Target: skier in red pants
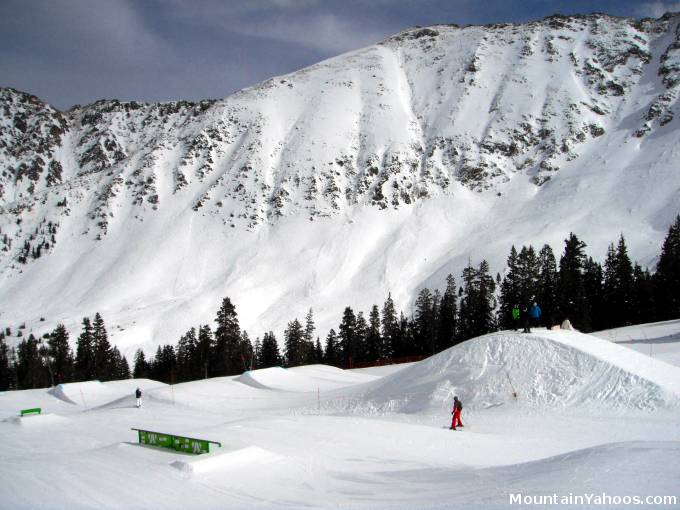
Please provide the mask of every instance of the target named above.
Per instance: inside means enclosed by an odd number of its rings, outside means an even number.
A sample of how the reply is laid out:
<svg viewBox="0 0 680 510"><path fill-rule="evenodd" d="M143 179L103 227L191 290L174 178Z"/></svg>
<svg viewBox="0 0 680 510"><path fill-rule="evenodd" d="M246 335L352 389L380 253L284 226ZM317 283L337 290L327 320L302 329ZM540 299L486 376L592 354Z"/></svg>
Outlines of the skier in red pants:
<svg viewBox="0 0 680 510"><path fill-rule="evenodd" d="M460 417L463 407L461 402L456 395L454 396L454 400L452 412L453 417L452 422L450 429L456 430L456 426L463 427L462 421L461 421Z"/></svg>

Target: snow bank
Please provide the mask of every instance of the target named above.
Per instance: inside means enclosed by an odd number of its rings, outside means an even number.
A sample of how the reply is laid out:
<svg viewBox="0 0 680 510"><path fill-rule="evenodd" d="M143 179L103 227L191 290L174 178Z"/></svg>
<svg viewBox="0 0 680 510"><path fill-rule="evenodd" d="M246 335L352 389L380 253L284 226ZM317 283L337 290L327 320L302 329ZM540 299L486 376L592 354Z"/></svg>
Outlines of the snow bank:
<svg viewBox="0 0 680 510"><path fill-rule="evenodd" d="M176 461L170 464L175 468L194 475L221 472L227 472L236 469L241 469L245 466L264 464L279 459L278 455L256 446L251 446L222 454L200 456L198 459L189 461Z"/></svg>
<svg viewBox="0 0 680 510"><path fill-rule="evenodd" d="M166 386L165 384L147 379L128 379L130 380L112 381L103 383L97 380L83 382L59 384L46 392L54 397L65 402L86 407L100 406L112 402L119 400L127 395L134 401L134 391L138 387L144 390Z"/></svg>
<svg viewBox="0 0 680 510"><path fill-rule="evenodd" d="M304 392L316 390L316 385L313 379L301 373L279 367L270 368L248 371L235 379L244 384L258 388L265 389L273 389L289 391Z"/></svg>
<svg viewBox="0 0 680 510"><path fill-rule="evenodd" d="M489 407L511 402L536 407L557 407L590 406L653 411L661 408L680 407L680 369L596 337L572 331L553 331L539 330L533 334L506 332L496 333L470 340L385 378L365 394L366 405L377 410L394 410L411 413L449 406L454 395L458 395L467 407Z"/></svg>
<svg viewBox="0 0 680 510"><path fill-rule="evenodd" d="M14 416L4 419L3 422L25 427L37 427L46 426L68 422L68 419L58 415L49 413L45 414L38 414L22 416Z"/></svg>

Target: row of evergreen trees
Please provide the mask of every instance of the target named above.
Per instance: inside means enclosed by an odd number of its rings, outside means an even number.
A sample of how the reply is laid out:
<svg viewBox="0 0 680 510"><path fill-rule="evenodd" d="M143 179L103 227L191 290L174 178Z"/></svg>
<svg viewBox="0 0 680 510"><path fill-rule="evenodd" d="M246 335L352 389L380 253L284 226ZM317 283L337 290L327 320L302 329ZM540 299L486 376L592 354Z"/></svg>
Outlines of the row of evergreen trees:
<svg viewBox="0 0 680 510"><path fill-rule="evenodd" d="M171 383L240 373L248 369L321 363L348 367L357 363L433 354L467 339L499 329L512 327L511 309L514 305L527 306L536 301L541 306L544 326L556 324L567 318L580 330L589 331L680 317L680 219L679 215L668 231L654 275L630 261L624 237L609 246L603 266L585 254L586 244L573 234L569 235L558 264L550 246L546 245L538 252L531 246L511 247L504 276L492 277L487 261L463 269L460 288L451 274L447 277L444 291L423 289L419 293L411 316L398 312L390 294L381 307L373 305L367 316L348 307L344 309L338 328L329 331L323 343L317 333L311 308L302 324L297 318L288 323L283 335L281 352L275 335L271 330L253 342L240 328L236 309L229 298L224 298L215 318L215 330L208 324L188 330L175 345L159 346L154 357L148 359L143 351L137 351L134 362L134 377L146 377ZM0 337L0 388L34 388L62 382L96 379L105 380L129 377L127 362L109 343L102 318L97 313L93 324L85 317L74 358L68 346L68 334L62 325L45 337L46 344L31 337L21 342L15 352L10 351Z"/></svg>
<svg viewBox="0 0 680 510"><path fill-rule="evenodd" d="M97 312L93 322L87 317L83 319L83 330L78 338L75 356L70 346L69 334L64 325L60 324L51 332L38 339L32 334L18 344L16 348L9 349L5 341L5 333L0 331L0 391L11 389L30 389L47 387L70 382L98 379L103 381L129 378L131 374L127 360L121 354L117 347L110 345L103 318Z"/></svg>

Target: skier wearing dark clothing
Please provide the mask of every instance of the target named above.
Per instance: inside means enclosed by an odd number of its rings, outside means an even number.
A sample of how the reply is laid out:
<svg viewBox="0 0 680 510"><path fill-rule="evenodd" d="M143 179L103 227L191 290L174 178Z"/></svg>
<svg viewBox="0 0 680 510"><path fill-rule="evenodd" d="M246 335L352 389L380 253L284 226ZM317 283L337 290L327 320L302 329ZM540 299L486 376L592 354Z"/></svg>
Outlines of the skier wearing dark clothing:
<svg viewBox="0 0 680 510"><path fill-rule="evenodd" d="M461 402L456 395L454 398L453 408L451 414L453 415L452 422L450 429L456 430L456 426L463 427L462 421L461 421L460 417L463 407Z"/></svg>
<svg viewBox="0 0 680 510"><path fill-rule="evenodd" d="M512 317L513 331L517 331L520 320L520 310L519 305L516 304L512 309Z"/></svg>
<svg viewBox="0 0 680 510"><path fill-rule="evenodd" d="M528 306L523 306L521 312L521 319L524 325L523 333L530 333L530 320L529 311L527 307Z"/></svg>
<svg viewBox="0 0 680 510"><path fill-rule="evenodd" d="M141 403L142 391L141 392L140 388L137 388L135 393L136 399L136 407L139 408L141 407Z"/></svg>

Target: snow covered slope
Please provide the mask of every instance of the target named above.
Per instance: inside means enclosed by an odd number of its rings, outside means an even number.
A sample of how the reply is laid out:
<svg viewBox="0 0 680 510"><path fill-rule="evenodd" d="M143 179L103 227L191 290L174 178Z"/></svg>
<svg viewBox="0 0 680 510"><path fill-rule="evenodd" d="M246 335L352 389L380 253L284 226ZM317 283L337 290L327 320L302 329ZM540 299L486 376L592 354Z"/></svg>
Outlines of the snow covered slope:
<svg viewBox="0 0 680 510"><path fill-rule="evenodd" d="M604 340L573 332L538 331L534 334L504 333L477 338L399 371L387 366L385 378L319 366L249 372L247 377L222 377L169 386L146 380L79 383L52 391L43 389L0 393L0 491L3 508L190 508L259 509L322 508L395 509L507 508L511 494L573 496L572 507L587 507L584 495L640 498L674 496L665 507L674 509L680 499L678 457L680 437L677 421L680 369ZM131 427L217 441L209 454L198 456L137 444L137 434ZM452 391L464 397L463 430L447 430ZM42 404L47 415L18 417L18 410ZM144 387L144 405L136 409L133 390ZM519 400L511 397L505 371L511 375ZM326 380L333 384L315 394Z"/></svg>
<svg viewBox="0 0 680 510"><path fill-rule="evenodd" d="M508 332L494 333L467 341L385 378L362 396L370 409L417 413L450 406L454 395L458 395L468 408L480 409L507 404L528 406L534 408L583 406L596 409L643 410L670 409L680 407L680 369L629 349L598 338L573 331L555 331L538 330L531 334Z"/></svg>
<svg viewBox="0 0 680 510"><path fill-rule="evenodd" d="M469 260L488 259L493 270L501 270L511 244L549 243L558 251L570 230L587 242L592 256L603 257L608 243L625 234L631 254L644 265L652 264L669 224L680 210L678 104L680 85L680 16L641 21L597 15L567 17L555 16L524 25L458 26L445 25L408 30L375 45L257 85L219 101L156 103L101 101L61 113L33 96L10 89L0 89L0 303L3 325L47 329L61 321L74 330L82 316L101 312L123 353L177 339L190 326L211 321L222 297L229 295L237 306L242 324L255 336L271 328L277 330L313 305L320 330L334 326L346 304L365 310L391 293L400 307L407 307L419 286L441 286L447 273L457 274Z"/></svg>

